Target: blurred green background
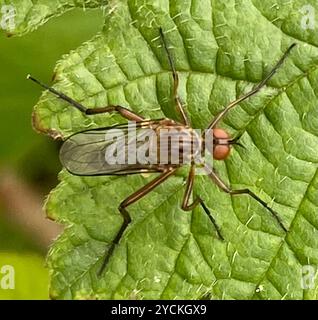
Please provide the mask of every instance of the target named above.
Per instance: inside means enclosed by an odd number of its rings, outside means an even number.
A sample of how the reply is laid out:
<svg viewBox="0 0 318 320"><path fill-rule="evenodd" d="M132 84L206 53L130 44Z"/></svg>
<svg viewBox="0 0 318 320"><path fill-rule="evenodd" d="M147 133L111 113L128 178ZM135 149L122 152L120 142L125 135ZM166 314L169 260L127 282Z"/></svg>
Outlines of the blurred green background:
<svg viewBox="0 0 318 320"><path fill-rule="evenodd" d="M103 16L101 10L81 10L77 9L69 12L60 17L51 20L38 30L21 38L16 37L8 38L0 31L0 60L1 64L0 79L0 228L0 299L48 299L49 274L45 266L45 256L52 241L62 229L56 223L47 221L44 213L41 209L45 196L58 183L57 174L60 169L58 158L58 143L47 137L33 131L31 123L32 108L36 103L41 93L42 89L25 78L29 73L47 83L51 83L55 63L65 54L88 40L102 28ZM7 273L4 267L11 264L14 268L15 289L6 289Z"/></svg>

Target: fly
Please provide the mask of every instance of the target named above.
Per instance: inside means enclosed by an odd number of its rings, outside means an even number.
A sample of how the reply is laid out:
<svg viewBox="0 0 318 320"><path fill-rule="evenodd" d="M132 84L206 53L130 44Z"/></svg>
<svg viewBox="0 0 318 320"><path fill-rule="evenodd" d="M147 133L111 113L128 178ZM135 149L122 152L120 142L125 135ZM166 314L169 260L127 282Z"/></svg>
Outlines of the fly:
<svg viewBox="0 0 318 320"><path fill-rule="evenodd" d="M185 211L191 211L200 204L214 226L217 235L220 240L224 240L222 233L210 211L201 197L197 196L191 202L191 197L195 178L195 174L197 166L194 160L193 146L197 142L200 146L205 145L207 138L206 133L213 140L213 144L207 147L209 153L217 160L224 160L230 155L231 145L236 144L240 145L239 137L231 138L226 131L216 127L228 112L240 103L259 92L268 82L283 63L285 59L296 44L291 45L265 78L250 91L229 104L215 116L208 126L206 131L200 136L196 135L184 107L178 95L179 77L177 72L162 29L160 27L159 32L163 47L167 55L173 78L173 99L181 120L163 119L147 120L142 116L120 105L110 105L105 107L87 108L64 94L42 83L29 75L28 78L70 104L84 114L88 116L99 114L117 112L130 123L115 126L88 130L73 134L65 140L60 150L60 159L64 167L72 174L82 176L113 175L123 175L143 173L159 173L158 176L121 202L118 209L122 216L123 223L107 252L99 273L103 272L115 248L131 221L127 208L145 196L175 173L185 163L189 164L190 168L182 201L181 208ZM148 142L147 158L138 159L133 163L124 162L111 164L105 160L105 151L114 149L125 158L129 152L129 147L137 141L128 139L131 122L134 122L137 137L145 135L145 130L150 129L154 133ZM213 168L204 163L204 169L212 181L222 190L232 196L246 194L266 208L278 225L287 233L287 230L279 216L268 204L249 189L240 189L234 190L221 179ZM171 141L160 147L158 142L162 137L164 130L173 137L177 133L183 135L183 147L177 146ZM158 158L154 161L149 161L149 153L154 152L160 153L164 149L168 155L167 161L163 163ZM179 151L187 161L180 163L171 161L171 155L173 151ZM122 134L121 138L115 142L111 138L107 138L107 134L113 130L121 130ZM185 153L184 145L189 147ZM152 142L156 139L156 143Z"/></svg>

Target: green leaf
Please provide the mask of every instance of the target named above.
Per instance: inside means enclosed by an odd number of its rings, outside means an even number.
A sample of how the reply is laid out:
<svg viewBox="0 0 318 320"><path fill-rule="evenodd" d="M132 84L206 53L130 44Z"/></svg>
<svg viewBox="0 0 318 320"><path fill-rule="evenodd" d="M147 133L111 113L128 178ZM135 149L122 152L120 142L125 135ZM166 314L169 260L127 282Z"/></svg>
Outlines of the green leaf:
<svg viewBox="0 0 318 320"><path fill-rule="evenodd" d="M107 246L114 238L122 223L117 207L122 200L154 177L135 176L119 177L77 177L63 171L60 175L61 183L50 195L46 204L48 216L68 226L49 252L49 265L52 272L51 293L52 298L161 299L197 299L209 292L211 299L317 299L317 281L308 289L302 289L303 266L312 265L315 273L318 262L318 174L317 170L318 158L318 70L318 39L316 30L301 29L302 14L300 10L308 1L256 1L213 0L173 1L128 0L124 1L108 1L105 11L105 23L102 32L57 63L54 87L90 108L118 103L150 118L168 117L178 119L172 97L172 78L167 59L160 42L158 27L164 29L181 81L178 94L185 103L194 128L205 128L214 115L230 102L249 90L264 77L289 46L296 41L298 45L267 87L258 94L230 112L220 125L233 135L243 134L241 140L246 149L236 147L228 161L215 163L218 173L234 188L248 187L273 207L290 230L285 234L266 210L247 196L232 197L222 192L206 176L197 176L194 193L202 196L221 229L225 241L219 240L213 227L205 214L199 207L191 212L183 212L180 207L186 177L185 170L171 178L129 209L133 221L113 255L102 278L96 277ZM87 117L46 91L35 108L34 121L36 128L55 137L65 137L77 131L123 122L119 115L102 115Z"/></svg>
<svg viewBox="0 0 318 320"><path fill-rule="evenodd" d="M9 36L17 35L21 35L34 30L52 18L60 15L71 9L78 8L97 8L101 7L104 1L102 0L40 0L36 1L28 0L0 0L1 16L1 28L5 30Z"/></svg>

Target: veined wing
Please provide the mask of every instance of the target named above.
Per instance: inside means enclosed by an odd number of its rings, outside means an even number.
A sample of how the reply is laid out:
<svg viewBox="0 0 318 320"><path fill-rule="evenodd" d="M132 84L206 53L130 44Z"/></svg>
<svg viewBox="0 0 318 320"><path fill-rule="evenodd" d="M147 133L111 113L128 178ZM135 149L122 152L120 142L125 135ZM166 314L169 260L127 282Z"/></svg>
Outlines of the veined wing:
<svg viewBox="0 0 318 320"><path fill-rule="evenodd" d="M141 122L116 125L111 127L100 128L76 133L68 138L63 144L60 150L60 160L64 167L70 172L75 175L87 176L102 175L122 175L147 172L158 172L162 171L150 154L151 142L155 134L155 129L159 124L159 120L146 120ZM136 150L141 150L138 154L136 156Z"/></svg>

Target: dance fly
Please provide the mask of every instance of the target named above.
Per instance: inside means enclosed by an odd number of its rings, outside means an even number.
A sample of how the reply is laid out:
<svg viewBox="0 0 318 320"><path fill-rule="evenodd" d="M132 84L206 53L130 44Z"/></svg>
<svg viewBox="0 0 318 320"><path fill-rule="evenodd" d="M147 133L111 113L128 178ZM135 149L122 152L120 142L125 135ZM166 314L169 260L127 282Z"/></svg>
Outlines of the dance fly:
<svg viewBox="0 0 318 320"><path fill-rule="evenodd" d="M191 201L191 197L197 168L196 160L202 153L202 146L205 146L214 159L223 160L229 156L231 145L239 144L239 137L231 138L226 131L217 127L219 123L228 112L240 103L259 92L268 82L283 63L295 44L291 45L265 78L250 91L230 103L214 117L204 132L200 135L191 127L191 123L183 104L178 95L179 77L162 29L160 27L159 34L171 69L173 80L173 99L181 120L175 120L166 118L150 120L120 105L112 105L95 108L87 108L64 94L42 83L30 76L27 77L71 105L87 116L92 116L97 114L117 112L130 122L114 126L87 130L73 134L64 141L60 151L60 158L63 165L68 171L75 175L84 176L111 175L124 175L144 173L158 173L158 176L121 202L118 209L123 219L122 225L113 241L109 246L99 273L104 270L115 248L131 221L127 208L145 196L175 173L178 169L186 164L190 167L181 207L185 211L190 211L200 205L209 218L219 239L224 240L222 232L202 198L198 196ZM287 230L279 216L266 202L249 189L233 189L224 182L217 174L213 168L203 163L203 169L214 183L222 190L232 196L245 194L250 196L268 211L279 226L287 233ZM144 151L143 156L134 158L132 162L126 159L132 154L128 149L134 144L134 150L140 148ZM129 133L133 128L135 132L135 138L129 138ZM117 161L107 161L107 151L110 158L115 157ZM174 137L178 140L181 136L182 144L176 144ZM165 135L171 139L162 144ZM147 139L146 150L140 141L145 142ZM116 142L114 140L114 133L118 134ZM209 139L213 143L206 143Z"/></svg>

